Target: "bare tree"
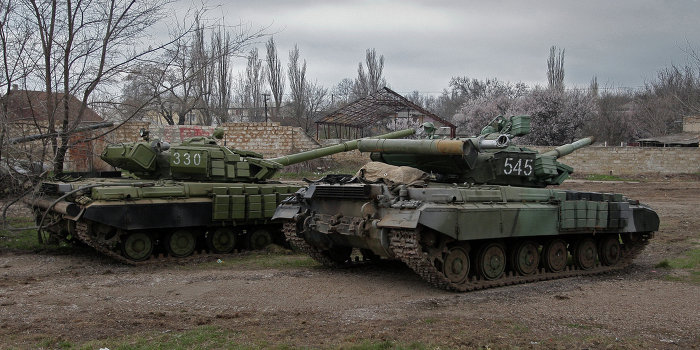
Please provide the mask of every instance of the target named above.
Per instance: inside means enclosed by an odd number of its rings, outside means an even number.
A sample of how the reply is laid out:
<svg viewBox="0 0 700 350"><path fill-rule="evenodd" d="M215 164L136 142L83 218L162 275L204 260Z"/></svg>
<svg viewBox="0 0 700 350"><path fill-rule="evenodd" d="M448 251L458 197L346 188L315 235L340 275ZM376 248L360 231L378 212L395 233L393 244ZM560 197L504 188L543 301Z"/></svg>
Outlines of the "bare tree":
<svg viewBox="0 0 700 350"><path fill-rule="evenodd" d="M283 71L281 62L278 56L276 47L273 36L266 42L266 49L267 53L266 57L267 65L267 80L275 103L272 115L278 117L281 104L282 104L285 87L285 76Z"/></svg>
<svg viewBox="0 0 700 350"><path fill-rule="evenodd" d="M299 125L307 134L311 133L313 127L316 121L323 117L322 112L328 108L330 104L327 98L328 90L320 85L316 82L313 83L307 83L305 89L306 101L306 106L305 117L299 121Z"/></svg>
<svg viewBox="0 0 700 350"><path fill-rule="evenodd" d="M358 65L358 77L355 79L353 91L354 98L359 98L373 93L386 85L386 82L383 76L384 59L383 55L377 56L376 49L366 49L366 59L365 57L366 72L361 61Z"/></svg>
<svg viewBox="0 0 700 350"><path fill-rule="evenodd" d="M518 102L514 108L516 112L531 115L532 132L523 138L524 142L539 145L559 145L570 142L583 136L584 126L597 114L597 106L594 99L584 91L575 90L564 92L548 89L536 88Z"/></svg>
<svg viewBox="0 0 700 350"><path fill-rule="evenodd" d="M135 50L133 45L144 37L145 30L161 19L165 1L146 2L107 0L94 1L70 0L59 2L52 0L28 0L17 5L14 15L22 19L22 24L33 28L36 51L27 53L26 57L37 57L41 59L33 66L26 66L35 71L27 76L27 84L42 85L46 98L44 102L48 118L46 129L38 131L53 133L59 128L58 137L51 140L54 157L53 161L54 171L61 173L72 130L81 122L92 94L104 83L112 81L136 61L161 49L162 45L148 48L142 51ZM70 96L76 96L82 103L76 107L71 107Z"/></svg>
<svg viewBox="0 0 700 350"><path fill-rule="evenodd" d="M239 105L247 110L249 120L254 121L261 121L263 117L262 104L262 89L265 73L262 61L258 56L258 51L256 47L249 51L245 72L241 73L238 78L237 99Z"/></svg>
<svg viewBox="0 0 700 350"><path fill-rule="evenodd" d="M606 92L596 95L588 94L594 97L597 107L597 112L586 124L583 130L585 135L590 135L595 136L597 143L615 145L633 140L635 136L634 106L633 102L634 98L633 93L622 91Z"/></svg>
<svg viewBox="0 0 700 350"><path fill-rule="evenodd" d="M248 88L250 105L252 112L252 119L256 121L260 121L263 115L262 108L262 88L265 74L261 59L259 57L257 48L253 48L250 52L248 58L248 63L246 69L246 84Z"/></svg>
<svg viewBox="0 0 700 350"><path fill-rule="evenodd" d="M194 25L189 35L177 38L164 55L136 67L128 77L128 84L124 89L124 99L136 108L144 108L161 116L170 125L181 125L196 118L198 124L210 125L214 123L220 124L228 121L233 95L233 77L231 69L231 61L264 34L264 29L253 29L249 26L239 25L231 27L220 24L208 25L195 14ZM151 93L141 95L142 99L131 100L130 92L145 90ZM153 100L149 103L143 103L145 99Z"/></svg>
<svg viewBox="0 0 700 350"><path fill-rule="evenodd" d="M353 96L354 80L350 78L344 78L333 88L331 101L332 107L339 108L344 105L350 102L350 100Z"/></svg>
<svg viewBox="0 0 700 350"><path fill-rule="evenodd" d="M0 81L0 91L4 91L5 96L9 95L13 86L16 86L21 80L25 79L28 72L27 65L33 66L34 62L25 60L28 51L33 43L31 39L33 35L32 28L26 25L15 13L16 4L11 0L0 1L0 53L2 60L2 69ZM8 130L8 99L3 97L0 101L0 167L2 167L3 156ZM7 166L7 170L13 167Z"/></svg>
<svg viewBox="0 0 700 350"><path fill-rule="evenodd" d="M557 50L556 46L552 46L550 49L550 53L547 62L547 68L548 85L549 89L559 91L563 91L565 87L564 82L564 62L565 50L563 49Z"/></svg>
<svg viewBox="0 0 700 350"><path fill-rule="evenodd" d="M599 95L599 87L597 79L597 76L594 76L591 80L590 84L589 85L589 94L594 97L600 96Z"/></svg>
<svg viewBox="0 0 700 350"><path fill-rule="evenodd" d="M698 68L688 65L681 67L673 65L671 67L660 70L654 80L645 84L644 90L636 95L634 104L635 124L635 136L642 137L664 135L681 131L682 117L689 115L695 115L700 113L700 65Z"/></svg>
<svg viewBox="0 0 700 350"><path fill-rule="evenodd" d="M307 109L306 86L307 88L306 73L306 59L300 64L299 50L296 44L289 54L288 71L290 90L291 96L290 94L291 117L297 120L302 120L305 116L305 112Z"/></svg>

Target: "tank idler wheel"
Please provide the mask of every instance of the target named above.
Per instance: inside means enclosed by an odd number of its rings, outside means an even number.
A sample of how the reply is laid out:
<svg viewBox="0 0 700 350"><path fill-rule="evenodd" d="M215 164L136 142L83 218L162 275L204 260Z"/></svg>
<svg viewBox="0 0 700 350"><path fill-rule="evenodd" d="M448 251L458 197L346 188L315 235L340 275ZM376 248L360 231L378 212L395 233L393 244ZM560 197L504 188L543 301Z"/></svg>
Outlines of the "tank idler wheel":
<svg viewBox="0 0 700 350"><path fill-rule="evenodd" d="M536 274L537 272L540 260L538 249L538 244L532 241L524 241L516 245L513 251L512 259L511 262L514 270L519 274L524 276Z"/></svg>
<svg viewBox="0 0 700 350"><path fill-rule="evenodd" d="M210 250L214 253L219 254L230 253L234 248L236 242L235 238L235 234L232 230L224 228L219 228L208 233L207 238L207 244Z"/></svg>
<svg viewBox="0 0 700 350"><path fill-rule="evenodd" d="M270 233L267 229L257 229L249 234L247 242L248 244L248 249L253 250L260 250L271 244L272 244L272 237Z"/></svg>
<svg viewBox="0 0 700 350"><path fill-rule="evenodd" d="M567 245L565 241L557 238L549 241L544 247L542 252L542 256L543 264L545 268L548 272L561 272L566 268L567 264L568 254L567 249Z"/></svg>
<svg viewBox="0 0 700 350"><path fill-rule="evenodd" d="M477 267L478 272L481 277L486 280L494 280L500 278L504 273L506 266L506 253L503 244L493 242L495 243L489 243L483 246L479 251L477 262L478 262Z"/></svg>
<svg viewBox="0 0 700 350"><path fill-rule="evenodd" d="M342 246L336 246L326 251L325 251L329 259L336 263L341 264L345 263L350 261L352 252L352 247Z"/></svg>
<svg viewBox="0 0 700 350"><path fill-rule="evenodd" d="M582 269L587 270L592 268L596 266L595 265L597 255L597 251L595 242L590 238L582 238L575 243L573 254L573 258L575 265Z"/></svg>
<svg viewBox="0 0 700 350"><path fill-rule="evenodd" d="M179 258L188 256L192 254L195 250L196 244L196 239L194 235L191 231L187 230L177 230L169 235L166 241L166 247L168 251L171 256Z"/></svg>
<svg viewBox="0 0 700 350"><path fill-rule="evenodd" d="M153 242L151 237L145 233L139 232L135 232L127 235L121 245L122 255L126 258L133 261L143 261L147 259L151 256L153 249Z"/></svg>
<svg viewBox="0 0 700 350"><path fill-rule="evenodd" d="M608 266L616 265L619 261L621 256L621 249L617 234L611 236L605 237L600 240L598 249L599 253L599 258L602 264Z"/></svg>
<svg viewBox="0 0 700 350"><path fill-rule="evenodd" d="M470 269L470 262L468 252L464 247L458 246L449 249L444 260L443 267L443 273L450 282L457 284L461 283L466 280Z"/></svg>

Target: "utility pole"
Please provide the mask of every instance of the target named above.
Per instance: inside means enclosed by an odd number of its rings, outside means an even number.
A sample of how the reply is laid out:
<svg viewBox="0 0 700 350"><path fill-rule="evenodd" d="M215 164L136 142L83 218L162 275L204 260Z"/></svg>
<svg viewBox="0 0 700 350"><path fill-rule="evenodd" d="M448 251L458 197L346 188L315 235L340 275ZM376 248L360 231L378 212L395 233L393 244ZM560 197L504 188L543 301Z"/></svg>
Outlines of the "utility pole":
<svg viewBox="0 0 700 350"><path fill-rule="evenodd" d="M263 93L264 100L265 116L265 121L267 124L268 120L268 109L267 105L268 97L271 96L267 93Z"/></svg>

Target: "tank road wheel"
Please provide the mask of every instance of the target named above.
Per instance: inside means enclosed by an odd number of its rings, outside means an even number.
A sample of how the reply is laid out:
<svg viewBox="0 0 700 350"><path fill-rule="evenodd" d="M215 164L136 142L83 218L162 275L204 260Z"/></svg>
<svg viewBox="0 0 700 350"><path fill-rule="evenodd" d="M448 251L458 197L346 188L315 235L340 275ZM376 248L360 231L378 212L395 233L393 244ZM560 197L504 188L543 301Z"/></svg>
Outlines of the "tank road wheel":
<svg viewBox="0 0 700 350"><path fill-rule="evenodd" d="M486 280L494 280L500 278L504 273L506 266L506 256L504 247L501 243L489 243L485 245L480 249L477 260L478 261L477 268L479 275Z"/></svg>
<svg viewBox="0 0 700 350"><path fill-rule="evenodd" d="M255 250L260 250L264 248L272 243L272 237L270 233L267 229L257 229L248 235L248 249Z"/></svg>
<svg viewBox="0 0 700 350"><path fill-rule="evenodd" d="M219 228L211 232L207 235L207 243L210 250L214 253L219 254L226 253L230 253L234 248L236 242L235 238L235 234L232 230L223 228Z"/></svg>
<svg viewBox="0 0 700 350"><path fill-rule="evenodd" d="M607 266L611 266L617 264L620 259L621 255L621 249L619 241L617 235L605 237L600 240L598 249L599 251L599 258L602 264Z"/></svg>
<svg viewBox="0 0 700 350"><path fill-rule="evenodd" d="M191 231L187 230L177 230L169 235L166 241L166 247L170 255L174 257L185 257L190 255L194 252L196 245L196 240L194 235Z"/></svg>
<svg viewBox="0 0 700 350"><path fill-rule="evenodd" d="M537 273L539 262L538 244L532 241L525 241L518 244L513 252L512 263L514 270L521 275L525 276Z"/></svg>
<svg viewBox="0 0 700 350"><path fill-rule="evenodd" d="M597 251L595 242L590 238L584 238L577 241L574 247L573 256L574 263L580 268L584 270L587 270L595 267L595 263L597 255Z"/></svg>
<svg viewBox="0 0 700 350"><path fill-rule="evenodd" d="M565 241L561 239L552 239L545 245L542 252L542 256L543 264L545 268L548 272L561 272L566 268L567 264L568 254L567 249L567 245Z"/></svg>
<svg viewBox="0 0 700 350"><path fill-rule="evenodd" d="M443 267L443 273L450 282L457 284L461 283L467 278L470 268L470 262L468 252L462 247L459 246L450 248L444 260Z"/></svg>
<svg viewBox="0 0 700 350"><path fill-rule="evenodd" d="M136 232L128 234L128 235L121 245L122 251L122 255L126 258L133 261L143 261L147 259L151 256L153 249L153 242L150 236L141 232Z"/></svg>

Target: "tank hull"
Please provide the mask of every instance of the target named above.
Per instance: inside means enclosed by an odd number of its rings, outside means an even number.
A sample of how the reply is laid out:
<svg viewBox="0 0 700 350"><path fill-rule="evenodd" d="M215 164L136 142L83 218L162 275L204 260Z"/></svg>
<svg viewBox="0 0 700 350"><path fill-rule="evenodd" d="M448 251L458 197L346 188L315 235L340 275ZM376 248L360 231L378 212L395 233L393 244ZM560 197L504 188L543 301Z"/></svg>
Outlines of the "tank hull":
<svg viewBox="0 0 700 350"><path fill-rule="evenodd" d="M285 231L291 243L326 265L334 266L352 263L351 250L358 247L366 257L400 259L436 287L454 290L468 290L506 283L604 272L625 267L658 228L660 219L652 209L620 194L579 192L545 188L528 188L493 185L461 186L431 183L425 187L391 186L384 184L332 184L316 183L298 192L295 197L282 203L275 215L275 219L285 220Z"/></svg>
<svg viewBox="0 0 700 350"><path fill-rule="evenodd" d="M37 195L41 198L27 202L35 211L36 223L44 228L39 237L42 242L78 241L93 247L103 253L123 262L133 264L161 254L182 257L198 252L228 253L236 249L259 249L270 243L286 244L281 231L281 224L272 222L271 218L277 205L301 187L297 183L228 183L163 181L145 182L141 180L96 178L70 182L43 182Z"/></svg>

